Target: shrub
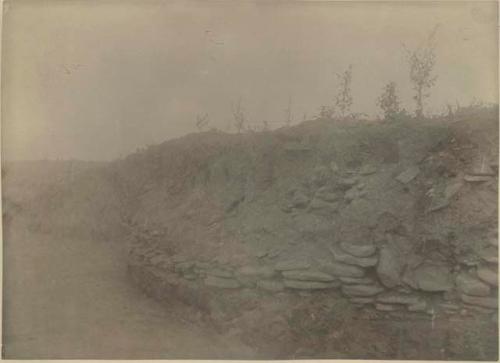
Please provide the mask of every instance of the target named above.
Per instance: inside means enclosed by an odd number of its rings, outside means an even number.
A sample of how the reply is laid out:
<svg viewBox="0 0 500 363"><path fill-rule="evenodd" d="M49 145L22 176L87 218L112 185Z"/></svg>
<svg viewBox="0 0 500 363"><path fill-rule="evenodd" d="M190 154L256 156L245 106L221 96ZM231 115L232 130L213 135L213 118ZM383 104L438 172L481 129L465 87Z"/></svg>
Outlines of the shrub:
<svg viewBox="0 0 500 363"><path fill-rule="evenodd" d="M377 100L377 103L384 113L385 120L394 119L396 115L400 112L400 107L399 98L396 91L396 84L393 82L389 82L383 89L382 93Z"/></svg>

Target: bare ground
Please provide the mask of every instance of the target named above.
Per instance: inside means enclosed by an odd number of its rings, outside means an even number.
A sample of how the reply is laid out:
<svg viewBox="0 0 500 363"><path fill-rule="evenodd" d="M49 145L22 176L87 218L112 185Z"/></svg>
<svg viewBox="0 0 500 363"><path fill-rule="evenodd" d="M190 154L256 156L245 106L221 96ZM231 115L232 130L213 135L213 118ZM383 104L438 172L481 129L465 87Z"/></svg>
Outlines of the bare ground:
<svg viewBox="0 0 500 363"><path fill-rule="evenodd" d="M124 263L125 245L118 243L83 240L64 240L46 235L34 235L27 232L22 225L9 230L4 245L4 257L5 265L4 296L3 357L9 359L75 359L79 358L94 359L147 359L163 357L193 359L197 358L246 357L251 356L251 351L240 343L196 322L186 320L177 311L183 307L166 309L144 294L127 281Z"/></svg>

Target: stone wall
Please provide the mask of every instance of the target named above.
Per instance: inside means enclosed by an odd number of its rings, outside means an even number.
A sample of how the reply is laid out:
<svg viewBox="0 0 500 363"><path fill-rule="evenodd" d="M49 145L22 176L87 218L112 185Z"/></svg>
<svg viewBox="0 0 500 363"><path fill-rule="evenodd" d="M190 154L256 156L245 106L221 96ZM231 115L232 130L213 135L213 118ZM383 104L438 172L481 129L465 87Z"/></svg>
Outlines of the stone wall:
<svg viewBox="0 0 500 363"><path fill-rule="evenodd" d="M216 295L222 290L236 294L241 290L256 289L272 293L284 292L297 293L320 290L340 292L341 296L356 306L375 309L383 312L398 311L419 312L425 314L434 314L441 312L448 314L462 314L475 313L496 315L498 287L496 238L492 243L492 255L484 255L480 264L467 271L454 272L441 265L416 261L413 269L402 271L398 265L397 252L388 247L378 248L372 245L356 245L341 243L331 247L331 260L329 264L314 265L307 261L298 259L280 260L273 265L261 263L238 266L211 261L190 259L177 255L172 256L151 241L138 241L131 247L129 258L129 269L136 282L153 295L162 299L166 297L178 299L203 310L209 309L211 296Z"/></svg>

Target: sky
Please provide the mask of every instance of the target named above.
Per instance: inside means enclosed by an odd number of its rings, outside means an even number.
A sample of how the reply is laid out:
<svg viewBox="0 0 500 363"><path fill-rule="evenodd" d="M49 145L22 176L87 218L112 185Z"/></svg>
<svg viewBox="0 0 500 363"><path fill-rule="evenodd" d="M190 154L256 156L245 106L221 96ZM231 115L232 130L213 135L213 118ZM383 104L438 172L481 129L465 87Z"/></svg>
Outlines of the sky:
<svg viewBox="0 0 500 363"><path fill-rule="evenodd" d="M403 107L413 112L412 90L402 44L412 49L418 46L437 25L435 74L439 77L426 106L427 113L444 112L447 103L467 105L475 98L487 102L498 102L498 11L496 2L470 1L413 2L241 1L185 1L5 0L3 12L2 52L2 153L5 160L61 159L110 160L125 156L139 148L195 132L196 114L208 114L210 126L228 132L235 132L230 105L239 100L251 125L260 127L265 119L273 129L284 125L285 111L290 100L293 124L315 117L321 105L332 105L338 86L338 75L352 63L353 112L366 113L374 117L381 113L375 102L384 84L395 81Z"/></svg>

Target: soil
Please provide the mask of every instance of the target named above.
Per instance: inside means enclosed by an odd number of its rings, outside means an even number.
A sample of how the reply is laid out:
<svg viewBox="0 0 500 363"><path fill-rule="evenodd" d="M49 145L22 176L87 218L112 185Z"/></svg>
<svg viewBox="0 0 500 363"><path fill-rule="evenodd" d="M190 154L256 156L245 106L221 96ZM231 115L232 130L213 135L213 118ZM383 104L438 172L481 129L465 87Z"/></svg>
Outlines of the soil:
<svg viewBox="0 0 500 363"><path fill-rule="evenodd" d="M95 164L59 162L46 169L43 161L33 165L5 164L3 185L5 242L4 354L11 357L90 358L249 358L270 359L319 358L495 360L498 356L498 202L498 108L484 108L466 114L427 120L404 119L389 122L316 120L269 132L232 135L214 131L194 134L153 146L114 162ZM252 272L255 277L241 276L241 271Z"/></svg>
<svg viewBox="0 0 500 363"><path fill-rule="evenodd" d="M143 293L138 287L131 284L126 273L126 247L118 241L105 243L97 240L69 239L54 238L54 236L27 232L23 221L16 221L17 225L8 227L4 244L5 274L4 284L3 359L154 359L159 358L182 359L232 359L253 357L251 349L230 336L216 332L213 328L195 319L191 310L181 305L176 305L166 308Z"/></svg>

